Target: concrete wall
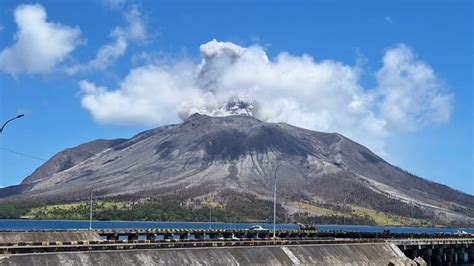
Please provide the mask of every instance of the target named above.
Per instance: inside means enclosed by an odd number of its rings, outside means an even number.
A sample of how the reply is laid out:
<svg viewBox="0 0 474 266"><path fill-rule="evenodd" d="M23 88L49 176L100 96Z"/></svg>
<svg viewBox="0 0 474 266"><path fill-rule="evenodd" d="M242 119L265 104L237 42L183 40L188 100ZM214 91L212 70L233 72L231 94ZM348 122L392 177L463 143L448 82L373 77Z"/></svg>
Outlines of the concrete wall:
<svg viewBox="0 0 474 266"><path fill-rule="evenodd" d="M291 265L295 264L318 265L417 265L405 256L394 244L380 244L351 244L329 245L282 246L234 247L208 248L138 250L61 253L21 254L7 256L7 255L0 256L0 265L187 265L191 264L210 265Z"/></svg>
<svg viewBox="0 0 474 266"><path fill-rule="evenodd" d="M101 240L100 236L96 232L90 231L73 231L71 232L65 231L63 232L0 232L0 243L28 242L39 242L60 241L64 242L71 241L90 241Z"/></svg>

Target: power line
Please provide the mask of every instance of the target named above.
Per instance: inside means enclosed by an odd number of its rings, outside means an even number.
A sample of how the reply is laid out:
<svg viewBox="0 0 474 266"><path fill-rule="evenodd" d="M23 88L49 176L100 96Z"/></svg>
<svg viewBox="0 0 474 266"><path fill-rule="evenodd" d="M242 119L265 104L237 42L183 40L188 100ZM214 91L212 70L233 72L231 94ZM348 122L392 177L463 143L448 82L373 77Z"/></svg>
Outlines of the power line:
<svg viewBox="0 0 474 266"><path fill-rule="evenodd" d="M15 151L9 149L3 148L0 147L0 150L2 150L12 153L26 157L27 157L38 160L46 162L47 160L34 156L30 155Z"/></svg>

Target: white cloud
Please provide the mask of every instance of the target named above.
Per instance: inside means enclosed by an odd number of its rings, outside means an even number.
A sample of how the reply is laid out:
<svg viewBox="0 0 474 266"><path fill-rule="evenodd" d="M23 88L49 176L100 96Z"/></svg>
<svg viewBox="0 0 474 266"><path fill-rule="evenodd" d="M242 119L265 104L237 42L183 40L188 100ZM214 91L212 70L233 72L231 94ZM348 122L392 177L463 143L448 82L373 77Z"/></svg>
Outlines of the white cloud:
<svg viewBox="0 0 474 266"><path fill-rule="evenodd" d="M384 19L387 23L392 24L394 23L393 19L389 16L385 16Z"/></svg>
<svg viewBox="0 0 474 266"><path fill-rule="evenodd" d="M133 7L133 8L124 13L124 17L127 22L127 26L126 26L124 35L125 35L127 39L132 40L139 41L143 41L147 40L148 36L148 35L143 17L137 7Z"/></svg>
<svg viewBox="0 0 474 266"><path fill-rule="evenodd" d="M69 53L73 51L80 42L80 29L77 27L71 27L53 22L48 22L45 8L38 4L33 5L21 5L16 8L14 12L15 22L19 28L14 37L14 44L2 50L0 54L0 70L15 76L22 71L30 74L43 73L47 73L64 60Z"/></svg>
<svg viewBox="0 0 474 266"><path fill-rule="evenodd" d="M193 71L194 65L186 62L182 62L171 66L161 66L151 65L133 69L121 84L117 90L111 91L104 87L97 86L86 80L79 81L79 85L83 93L82 104L86 109L90 110L94 118L101 123L124 124L136 124L155 125L163 121L176 121L178 117L176 110L179 105L184 101L198 100L202 97L202 93L193 85Z"/></svg>
<svg viewBox="0 0 474 266"><path fill-rule="evenodd" d="M108 8L112 9L113 10L117 10L121 9L125 6L126 2L126 0L102 0L102 4Z"/></svg>
<svg viewBox="0 0 474 266"><path fill-rule="evenodd" d="M71 75L82 71L99 70L103 70L107 68L125 53L128 44L125 38L119 36L116 38L114 43L107 44L100 47L96 54L95 58L85 64L80 64L74 65L68 68L67 68L66 72Z"/></svg>
<svg viewBox="0 0 474 266"><path fill-rule="evenodd" d="M331 132L339 132L368 146L381 153L386 137L397 132L414 131L425 125L446 121L450 116L452 102L450 96L444 93L444 84L438 80L430 67L416 58L411 50L402 44L388 50L383 59L383 65L376 75L379 87L373 89L363 88L358 82L363 70L358 66L350 66L333 60L317 61L308 55L296 56L283 52L271 60L260 46L241 47L232 43L218 42L214 40L201 46L202 61L199 65L191 62L155 63L133 69L117 89L110 90L82 80L79 84L83 92L82 104L100 123L157 125L187 117L195 112L217 115L240 113L252 114L263 121L284 122L310 129Z"/></svg>
<svg viewBox="0 0 474 266"><path fill-rule="evenodd" d="M137 8L135 6L123 14L125 21L127 22L125 27L116 27L109 35L114 38L114 42L101 46L96 54L96 57L88 62L83 64L79 64L72 66L67 69L67 73L71 75L75 74L79 72L97 70L103 70L107 68L111 65L126 52L129 41L138 41L142 42L147 40L148 36L147 30L141 14Z"/></svg>
<svg viewBox="0 0 474 266"><path fill-rule="evenodd" d="M432 123L437 124L447 121L450 117L452 106L453 97L446 92L445 85L436 76L432 68L415 56L412 50L402 43L387 51L383 58L383 67L377 72L376 76L379 83L379 92L381 97L380 108L381 115L387 122L390 127L398 131L416 131L418 128Z"/></svg>

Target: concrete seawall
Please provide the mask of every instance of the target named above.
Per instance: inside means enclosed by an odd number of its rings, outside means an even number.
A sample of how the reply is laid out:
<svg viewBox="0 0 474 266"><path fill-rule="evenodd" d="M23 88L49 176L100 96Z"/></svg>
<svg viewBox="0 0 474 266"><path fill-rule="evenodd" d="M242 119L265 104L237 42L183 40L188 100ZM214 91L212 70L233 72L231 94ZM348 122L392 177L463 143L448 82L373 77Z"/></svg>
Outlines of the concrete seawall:
<svg viewBox="0 0 474 266"><path fill-rule="evenodd" d="M64 242L73 241L97 241L102 240L97 232L93 231L56 231L43 232L39 231L37 232L0 232L0 243L31 242L39 242L60 241Z"/></svg>
<svg viewBox="0 0 474 266"><path fill-rule="evenodd" d="M0 256L0 265L187 265L191 264L208 265L292 265L296 264L317 265L417 265L412 260L408 259L396 245L385 243L377 243L373 244L347 244L288 246L229 247L174 249L139 250L119 251L105 251L58 253L25 254L7 255Z"/></svg>

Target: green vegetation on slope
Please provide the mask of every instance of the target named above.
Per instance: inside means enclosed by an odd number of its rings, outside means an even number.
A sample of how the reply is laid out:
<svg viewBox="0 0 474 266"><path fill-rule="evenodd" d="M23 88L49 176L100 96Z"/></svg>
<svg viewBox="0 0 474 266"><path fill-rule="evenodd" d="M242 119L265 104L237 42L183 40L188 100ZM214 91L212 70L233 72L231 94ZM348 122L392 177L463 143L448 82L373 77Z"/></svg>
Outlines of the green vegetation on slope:
<svg viewBox="0 0 474 266"><path fill-rule="evenodd" d="M26 204L6 203L2 203L4 204L0 204L0 219L16 219L21 218L27 214L30 210L39 206L41 206L41 204Z"/></svg>
<svg viewBox="0 0 474 266"><path fill-rule="evenodd" d="M327 224L340 224L365 225L378 225L383 226L387 225L396 226L423 226L434 225L424 220L409 218L398 215L381 212L370 209L352 205L348 205L344 206L340 205L329 205L317 206L303 202L290 202L289 205L299 209L301 211L300 220L306 223Z"/></svg>
<svg viewBox="0 0 474 266"><path fill-rule="evenodd" d="M101 200L93 202L93 216L95 220L125 220L148 221L208 221L210 212L212 213L212 220L222 222L271 222L273 213L273 202L266 200L262 200L250 195L227 193L222 202L205 201L199 206L189 207L179 201L171 200L160 200L144 202L127 203ZM285 217L286 213L281 205L277 205L278 223L296 221L311 224L338 224L367 225L412 225L421 226L432 225L425 221L384 213L361 207L348 205L344 208L337 205L328 205L316 206L308 203L298 202L287 202L288 206L297 207L300 211L291 217ZM12 219L16 218L35 219L58 219L85 220L89 218L89 202L48 205L32 204L27 205L5 204L0 204L0 219Z"/></svg>
<svg viewBox="0 0 474 266"><path fill-rule="evenodd" d="M212 213L212 220L221 222L268 221L272 220L273 207L273 203L270 201L255 199L247 195L233 194L230 193L226 195L226 203L220 204L213 203L204 204L199 207L189 207L178 201L168 199L155 201L128 203L108 201L95 201L93 204L93 218L97 220L125 220L148 221L208 221L210 212ZM62 204L26 206L20 209L13 205L9 204L2 204L0 218L7 219L17 218L32 219L63 219L82 220L89 219L90 206L88 202ZM278 220L283 221L284 213L284 209L278 204L277 209L279 215Z"/></svg>

